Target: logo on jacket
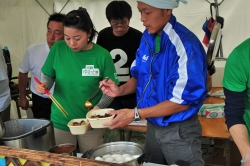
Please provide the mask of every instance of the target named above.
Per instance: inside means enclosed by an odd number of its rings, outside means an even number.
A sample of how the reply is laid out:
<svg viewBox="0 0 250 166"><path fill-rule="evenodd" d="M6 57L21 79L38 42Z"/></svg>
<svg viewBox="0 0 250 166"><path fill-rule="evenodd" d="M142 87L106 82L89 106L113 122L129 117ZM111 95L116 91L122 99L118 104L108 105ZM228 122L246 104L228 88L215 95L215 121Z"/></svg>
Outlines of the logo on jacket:
<svg viewBox="0 0 250 166"><path fill-rule="evenodd" d="M82 76L99 76L99 69L98 68L94 68L94 65L86 65L85 68L82 69Z"/></svg>
<svg viewBox="0 0 250 166"><path fill-rule="evenodd" d="M142 61L145 62L147 61L149 56L146 56L146 54L142 57Z"/></svg>

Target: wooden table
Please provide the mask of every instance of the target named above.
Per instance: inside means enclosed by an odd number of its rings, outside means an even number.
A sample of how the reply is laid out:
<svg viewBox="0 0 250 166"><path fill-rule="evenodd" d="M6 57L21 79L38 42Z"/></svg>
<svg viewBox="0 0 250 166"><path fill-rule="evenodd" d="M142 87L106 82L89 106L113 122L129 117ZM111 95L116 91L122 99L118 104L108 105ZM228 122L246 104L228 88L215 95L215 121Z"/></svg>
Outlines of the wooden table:
<svg viewBox="0 0 250 166"><path fill-rule="evenodd" d="M225 123L225 118L207 118L203 116L198 116L202 127L202 136L206 137L217 138L226 139L230 139L230 134ZM214 97L208 96L204 102L204 104L217 104L224 103L224 98ZM217 91L221 90L223 88L213 88L211 93L215 93Z"/></svg>
<svg viewBox="0 0 250 166"><path fill-rule="evenodd" d="M198 117L200 121L202 128L202 136L205 137L217 138L224 139L230 139L230 134L225 123L225 118L207 118L203 116L199 116L198 114ZM147 128L147 126L138 126L128 125L118 129L124 130L135 131L143 132L146 132ZM121 138L122 142L123 141L125 140L124 135Z"/></svg>
<svg viewBox="0 0 250 166"><path fill-rule="evenodd" d="M219 139L223 139L224 141L224 151L226 163L226 165L230 166L230 134L225 123L225 118L207 118L203 116L198 116L199 119L202 127L202 136L214 139L214 138ZM127 126L120 128L120 139L124 141L125 139L124 134L124 130L134 131L143 132L145 133L147 129L147 126L137 126L127 125ZM204 102L204 104L217 104L224 103L224 98L214 97L208 96ZM212 88L212 93L214 93L217 91L222 90L222 88Z"/></svg>
<svg viewBox="0 0 250 166"><path fill-rule="evenodd" d="M199 119L202 127L202 136L206 137L219 138L224 139L228 139L230 138L230 134L225 123L225 118L207 118L203 116L198 116ZM146 132L147 128L147 126L136 126L128 125L118 129L124 130L137 131L142 132ZM217 104L224 103L224 98L214 97L208 96L204 102L204 104ZM213 93L222 89L223 88L213 88L212 90L212 94ZM123 136L122 140L125 140ZM221 127L218 127L219 126Z"/></svg>
<svg viewBox="0 0 250 166"><path fill-rule="evenodd" d="M112 164L107 162L84 158L79 158L74 156L70 156L59 154L51 153L43 151L32 150L26 149L3 146L0 145L0 156L5 156L6 164L7 165L12 165L9 163L11 163L16 166L22 166L20 165L27 166L39 166L43 165L58 166L112 166L129 166L126 164L120 164L112 163ZM19 159L23 159L22 164ZM48 164L41 164L41 162L44 162Z"/></svg>

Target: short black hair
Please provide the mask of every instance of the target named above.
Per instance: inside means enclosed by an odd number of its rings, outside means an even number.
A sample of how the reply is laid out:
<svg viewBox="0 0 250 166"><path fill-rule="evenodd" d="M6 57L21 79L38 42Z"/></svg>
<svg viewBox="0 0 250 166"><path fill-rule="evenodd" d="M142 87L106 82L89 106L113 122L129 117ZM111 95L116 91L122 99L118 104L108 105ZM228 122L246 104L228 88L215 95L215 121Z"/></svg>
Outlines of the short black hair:
<svg viewBox="0 0 250 166"><path fill-rule="evenodd" d="M96 31L93 23L86 9L81 7L77 10L73 10L69 12L66 16L64 20L64 25L65 27L74 28L86 32L91 35L90 36L88 42L92 42L92 41L97 34L97 31Z"/></svg>
<svg viewBox="0 0 250 166"><path fill-rule="evenodd" d="M125 1L116 0L111 2L110 2L106 8L106 17L110 23L111 19L118 20L122 20L124 18L128 18L128 20L130 20L132 16L132 10L130 5Z"/></svg>
<svg viewBox="0 0 250 166"><path fill-rule="evenodd" d="M55 14L51 14L48 19L47 26L48 27L50 21L60 22L63 23L65 16L65 14L59 13L53 13Z"/></svg>

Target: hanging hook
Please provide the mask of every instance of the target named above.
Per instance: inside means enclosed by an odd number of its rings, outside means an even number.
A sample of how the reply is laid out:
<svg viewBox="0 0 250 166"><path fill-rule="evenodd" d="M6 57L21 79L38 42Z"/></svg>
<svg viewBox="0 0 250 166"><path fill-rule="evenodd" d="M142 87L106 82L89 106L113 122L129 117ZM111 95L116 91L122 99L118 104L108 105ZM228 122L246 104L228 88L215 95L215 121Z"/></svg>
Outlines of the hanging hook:
<svg viewBox="0 0 250 166"><path fill-rule="evenodd" d="M221 0L221 2L219 4L217 0L214 0L215 4L219 6L224 0ZM204 0L207 1L209 4L214 3L209 1L210 0Z"/></svg>

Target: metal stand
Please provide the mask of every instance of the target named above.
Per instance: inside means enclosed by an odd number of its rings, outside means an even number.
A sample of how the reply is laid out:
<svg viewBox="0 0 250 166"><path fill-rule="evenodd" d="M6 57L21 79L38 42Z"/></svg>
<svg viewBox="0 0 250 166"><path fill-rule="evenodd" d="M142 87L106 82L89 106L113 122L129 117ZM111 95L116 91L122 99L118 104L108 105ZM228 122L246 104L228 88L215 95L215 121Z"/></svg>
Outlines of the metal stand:
<svg viewBox="0 0 250 166"><path fill-rule="evenodd" d="M224 60L228 59L223 57L223 51L222 40L221 38L220 45L220 50L219 48L220 53L219 53L218 57L214 58L217 60ZM216 16L219 16L219 11L218 6L225 0L222 0L219 4L217 0L214 0L216 7L215 8L216 12Z"/></svg>
<svg viewBox="0 0 250 166"><path fill-rule="evenodd" d="M220 41L219 52L218 57L214 57L216 58L214 59L219 61L221 60L225 60L228 58L223 57L223 53L222 38ZM216 4L214 6L216 14L215 15L215 19L218 15L219 17L219 8L218 8L224 0L223 0L219 3L218 4L218 0L214 0L214 4ZM211 4L211 2L207 0L206 1Z"/></svg>

